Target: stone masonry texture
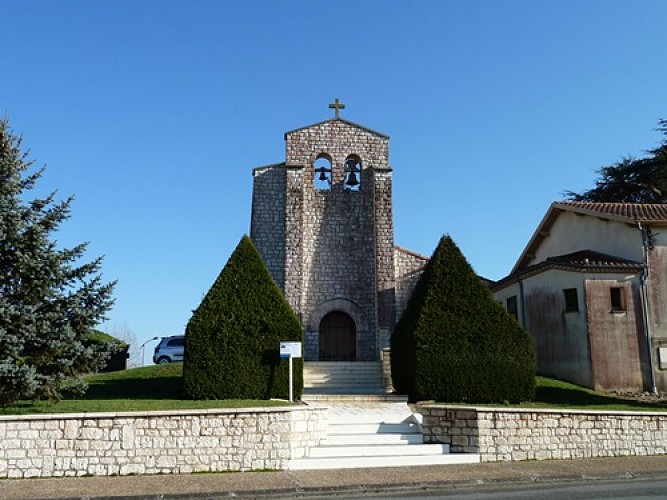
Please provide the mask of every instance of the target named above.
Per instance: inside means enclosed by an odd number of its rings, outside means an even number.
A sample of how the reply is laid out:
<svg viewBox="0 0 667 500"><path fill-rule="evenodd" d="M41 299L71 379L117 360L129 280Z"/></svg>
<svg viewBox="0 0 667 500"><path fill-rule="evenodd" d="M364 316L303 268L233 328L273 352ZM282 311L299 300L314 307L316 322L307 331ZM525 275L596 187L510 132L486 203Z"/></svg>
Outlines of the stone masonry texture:
<svg viewBox="0 0 667 500"><path fill-rule="evenodd" d="M559 459L575 459L608 457L662 455L667 453L667 414L660 412L615 412L564 410L463 407L436 405L422 405L419 409L423 416L423 427L425 442L450 444L452 452L479 453L483 462Z"/></svg>
<svg viewBox="0 0 667 500"><path fill-rule="evenodd" d="M391 335L428 258L394 246L392 187L392 170L389 165L389 137L343 119L333 119L285 133L286 153L284 162L254 169L251 237L272 275L301 321L304 331L304 356L307 361L319 360L319 323L328 312L341 311L352 317L356 327L356 360L361 361L380 360L380 351L389 347ZM361 169L359 190L349 190L345 184L345 162L351 158L358 159ZM324 157L331 165L330 187L323 189L315 181L315 162Z"/></svg>
<svg viewBox="0 0 667 500"><path fill-rule="evenodd" d="M429 259L429 258L410 251L400 247L395 247L394 259L396 282L395 294L396 310L396 319L398 320L404 311L418 281Z"/></svg>
<svg viewBox="0 0 667 500"><path fill-rule="evenodd" d="M266 264L302 323L305 334L305 360L317 360L319 356L319 321L327 313L335 310L347 313L356 324L356 359L360 361L379 360L380 348L388 346L388 339L394 326L394 257L391 170L388 163L388 137L342 119L334 119L285 133L286 155L284 163L255 169L254 178L251 236ZM331 184L329 189L319 189L315 184L315 161L324 156L331 163ZM350 158L358 158L361 170L359 174L360 186L358 190L352 190L345 186L345 162Z"/></svg>
<svg viewBox="0 0 667 500"><path fill-rule="evenodd" d="M168 474L216 471L241 471L284 468L287 460L304 456L325 437L327 428L326 408L297 407L226 410L205 410L57 415L0 416L0 478L54 477L91 475Z"/></svg>

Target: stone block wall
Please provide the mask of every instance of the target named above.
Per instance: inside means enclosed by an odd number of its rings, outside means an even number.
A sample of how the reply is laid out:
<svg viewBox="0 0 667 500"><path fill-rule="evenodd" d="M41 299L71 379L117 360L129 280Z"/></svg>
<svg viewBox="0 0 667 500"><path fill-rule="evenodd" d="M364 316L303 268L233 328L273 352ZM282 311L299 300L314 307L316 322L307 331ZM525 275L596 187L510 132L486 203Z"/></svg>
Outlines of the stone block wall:
<svg viewBox="0 0 667 500"><path fill-rule="evenodd" d="M667 454L667 413L657 412L617 412L466 407L435 405L421 405L420 410L423 416L423 429L426 442L450 444L452 452L480 453L482 462L500 461L591 458L604 457L660 455Z"/></svg>
<svg viewBox="0 0 667 500"><path fill-rule="evenodd" d="M286 172L287 179L286 186L284 213L285 221L285 241L274 241L274 245L284 244L285 259L282 264L284 269L285 281L283 289L286 298L303 325L303 296L302 283L304 263L303 207L304 199L303 191L304 181L304 167L292 166Z"/></svg>
<svg viewBox="0 0 667 500"><path fill-rule="evenodd" d="M394 253L395 290L396 314L397 321L404 311L424 268L428 262L429 258L397 246L396 245Z"/></svg>
<svg viewBox="0 0 667 500"><path fill-rule="evenodd" d="M395 315L395 285L393 212L392 189L392 171L387 167L386 169L374 169L374 180L375 198L374 202L375 238L376 247L375 252L377 299L378 335L378 346L380 350L390 346L390 337L393 332L396 320Z"/></svg>
<svg viewBox="0 0 667 500"><path fill-rule="evenodd" d="M326 408L298 407L216 410L201 410L57 415L0 416L0 478L55 477L64 476L192 473L207 471L243 471L263 469L283 469L288 459L305 457L308 449L319 444L327 432Z"/></svg>
<svg viewBox="0 0 667 500"><path fill-rule="evenodd" d="M257 168L253 170L253 186L250 237L275 281L283 290L285 281L286 237L285 232L286 170L283 164Z"/></svg>
<svg viewBox="0 0 667 500"><path fill-rule="evenodd" d="M285 133L287 165L303 165L299 189L286 189L286 233L297 235L301 253L298 262L286 259L285 292L306 329L306 360L318 360L317 342L319 325L312 329L313 316L320 314L322 306L342 299L359 308L364 328L354 315L357 330L356 359L362 361L379 360L378 333L379 327L392 328L393 300L389 295L393 290L393 226L391 208L391 171L388 166L388 137L341 119L334 119ZM318 189L315 185L315 161L323 154L331 163L331 184L329 189ZM350 190L345 187L345 162L350 156L360 159L359 190ZM299 297L290 300L292 290ZM289 253L291 246L289 240L286 244Z"/></svg>
<svg viewBox="0 0 667 500"><path fill-rule="evenodd" d="M348 121L337 118L287 132L285 136L286 150L284 163L254 169L253 203L251 236L264 260L302 323L305 335L305 360L319 360L319 323L315 325L315 319L323 317L322 309L345 300L358 311L351 315L356 327L356 359L360 361L379 360L380 349L388 348L398 312L402 312L426 258L404 251L399 259L395 259L392 188L392 170L389 165L389 137ZM362 169L359 173L360 187L354 190L347 189L345 163L348 158L355 158ZM330 186L315 183L315 162L324 156L330 164ZM402 283L399 290L394 273L398 268L402 274ZM402 294L397 301L397 291Z"/></svg>

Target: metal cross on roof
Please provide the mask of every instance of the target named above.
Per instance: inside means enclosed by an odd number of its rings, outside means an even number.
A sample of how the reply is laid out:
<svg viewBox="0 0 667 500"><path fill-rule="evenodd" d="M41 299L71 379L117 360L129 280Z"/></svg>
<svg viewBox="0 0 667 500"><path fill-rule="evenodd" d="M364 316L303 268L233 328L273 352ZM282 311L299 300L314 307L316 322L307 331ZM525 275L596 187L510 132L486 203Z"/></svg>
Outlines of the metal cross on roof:
<svg viewBox="0 0 667 500"><path fill-rule="evenodd" d="M338 98L336 98L334 103L328 105L330 109L335 109L335 118L338 119L339 115L340 109L345 109L345 105L341 103L340 103Z"/></svg>

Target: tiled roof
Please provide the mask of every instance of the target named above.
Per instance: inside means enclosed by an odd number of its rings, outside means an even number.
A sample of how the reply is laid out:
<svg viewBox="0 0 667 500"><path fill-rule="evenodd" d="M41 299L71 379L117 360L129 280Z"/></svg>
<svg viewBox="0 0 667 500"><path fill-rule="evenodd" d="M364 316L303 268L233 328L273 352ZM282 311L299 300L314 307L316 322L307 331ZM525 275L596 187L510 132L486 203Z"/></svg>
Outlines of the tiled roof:
<svg viewBox="0 0 667 500"><path fill-rule="evenodd" d="M543 261L525 268L517 270L508 276L496 282L491 288L493 290L501 289L522 279L552 269L557 269L569 271L598 273L605 272L613 273L624 272L636 273L643 270L643 265L639 262L589 250L583 250L572 253L558 256L550 257Z"/></svg>
<svg viewBox="0 0 667 500"><path fill-rule="evenodd" d="M598 268L602 267L606 269L615 268L623 269L628 268L635 269L643 264L639 262L610 255L590 250L583 250L578 252L557 256L553 256L546 259L547 262L562 264L566 264L583 268Z"/></svg>
<svg viewBox="0 0 667 500"><path fill-rule="evenodd" d="M667 204L614 203L567 201L561 201L552 203L512 270L512 274L527 267L531 261L536 251L548 235L551 228L563 212L568 212L636 225L638 223L648 224L667 223Z"/></svg>
<svg viewBox="0 0 667 500"><path fill-rule="evenodd" d="M667 222L667 204L616 203L587 202L569 201L555 203L554 205L560 208L586 212L591 214L611 216L615 218L619 218L626 219L630 222Z"/></svg>

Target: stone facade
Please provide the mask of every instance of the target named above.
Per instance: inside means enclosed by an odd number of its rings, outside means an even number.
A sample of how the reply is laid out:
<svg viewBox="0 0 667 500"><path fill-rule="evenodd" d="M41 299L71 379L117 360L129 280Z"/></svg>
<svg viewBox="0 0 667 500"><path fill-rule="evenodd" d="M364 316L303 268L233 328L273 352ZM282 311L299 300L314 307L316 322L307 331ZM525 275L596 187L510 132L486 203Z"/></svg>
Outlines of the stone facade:
<svg viewBox="0 0 667 500"><path fill-rule="evenodd" d="M256 168L253 172L252 221L251 236L254 244L260 253L271 274L278 285L284 290L285 276L285 265L287 249L284 244L276 245L276 241L282 242L286 240L285 230L286 226L285 215L287 170L282 164Z"/></svg>
<svg viewBox="0 0 667 500"><path fill-rule="evenodd" d="M451 452L479 453L483 462L503 461L592 458L605 457L663 455L667 453L667 414L662 412L611 412L576 410L553 410L502 408L460 407L437 405L423 405L419 410L423 416L423 429L426 442L451 444Z"/></svg>
<svg viewBox="0 0 667 500"><path fill-rule="evenodd" d="M425 267L429 260L429 258L397 246L395 248L394 261L396 281L395 297L396 303L396 317L398 320L405 309L416 285Z"/></svg>
<svg viewBox="0 0 667 500"><path fill-rule="evenodd" d="M323 319L331 312L341 312L350 317L355 327L355 361L379 361L382 349L388 348L397 317L403 310L428 258L394 246L392 190L392 170L389 165L389 137L338 117L333 119L285 133L286 155L284 163L255 168L254 173L251 237L271 273L300 319L304 329L304 356L307 361L320 361L320 332ZM358 160L360 187L351 190L346 183L346 165L349 159ZM328 163L328 184L318 183L317 162L323 159Z"/></svg>
<svg viewBox="0 0 667 500"><path fill-rule="evenodd" d="M300 406L279 408L116 413L57 415L0 416L0 478L51 477L93 475L163 474L217 471L242 471L266 469L283 469L288 460L306 456L310 447L317 446L327 433L326 408Z"/></svg>
<svg viewBox="0 0 667 500"><path fill-rule="evenodd" d="M319 337L320 321L330 312L339 311L348 315L355 324L356 360L363 361L379 360L380 348L387 347L394 324L394 260L391 170L388 163L388 137L340 118L285 133L286 156L285 163L254 169L254 178L251 237L270 271L303 324L305 335L305 360L319 360ZM330 185L324 189L316 185L315 161L325 157L331 164ZM360 187L351 190L345 185L347 160L358 158Z"/></svg>

